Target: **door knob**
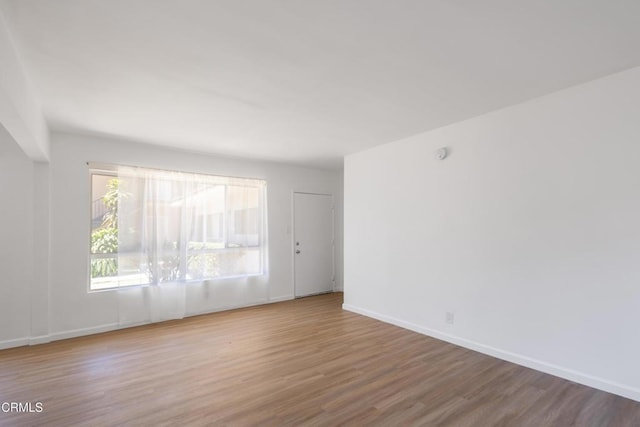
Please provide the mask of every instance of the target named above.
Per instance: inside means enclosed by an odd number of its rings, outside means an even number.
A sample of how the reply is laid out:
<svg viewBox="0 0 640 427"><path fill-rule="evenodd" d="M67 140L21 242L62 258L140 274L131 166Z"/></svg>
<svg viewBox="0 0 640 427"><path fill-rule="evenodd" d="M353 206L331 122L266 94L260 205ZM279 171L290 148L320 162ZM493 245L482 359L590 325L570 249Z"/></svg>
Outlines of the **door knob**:
<svg viewBox="0 0 640 427"><path fill-rule="evenodd" d="M296 254L300 254L302 252L300 250L296 250Z"/></svg>

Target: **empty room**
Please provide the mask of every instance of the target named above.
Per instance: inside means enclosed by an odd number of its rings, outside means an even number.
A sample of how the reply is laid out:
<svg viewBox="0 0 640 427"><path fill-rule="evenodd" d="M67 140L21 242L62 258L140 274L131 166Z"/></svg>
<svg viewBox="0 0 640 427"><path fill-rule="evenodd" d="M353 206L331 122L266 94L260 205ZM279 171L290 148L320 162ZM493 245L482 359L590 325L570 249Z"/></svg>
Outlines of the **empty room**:
<svg viewBox="0 0 640 427"><path fill-rule="evenodd" d="M640 426L640 29L640 2L629 0L512 1L502 0L0 0L0 426Z"/></svg>

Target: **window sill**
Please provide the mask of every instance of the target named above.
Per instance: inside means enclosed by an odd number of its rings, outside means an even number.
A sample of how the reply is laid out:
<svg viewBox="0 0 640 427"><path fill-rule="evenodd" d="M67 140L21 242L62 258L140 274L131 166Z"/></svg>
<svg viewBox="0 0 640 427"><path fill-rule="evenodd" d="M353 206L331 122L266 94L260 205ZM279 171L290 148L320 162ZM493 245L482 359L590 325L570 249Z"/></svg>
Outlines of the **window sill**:
<svg viewBox="0 0 640 427"><path fill-rule="evenodd" d="M107 287L99 289L89 289L88 293L98 293L122 290L127 289L136 289L157 286L161 287L165 285L180 285L191 286L202 285L211 282L219 282L229 280L240 279L252 277L267 276L266 272L261 273L218 277L202 279L194 279L182 281L165 282L160 284L137 284L118 286Z"/></svg>

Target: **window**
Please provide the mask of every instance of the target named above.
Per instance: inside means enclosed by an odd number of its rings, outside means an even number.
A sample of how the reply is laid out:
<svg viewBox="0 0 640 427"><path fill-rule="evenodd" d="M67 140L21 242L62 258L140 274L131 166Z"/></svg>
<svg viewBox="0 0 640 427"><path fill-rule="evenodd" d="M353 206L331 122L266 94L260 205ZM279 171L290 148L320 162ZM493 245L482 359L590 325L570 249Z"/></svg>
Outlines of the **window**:
<svg viewBox="0 0 640 427"><path fill-rule="evenodd" d="M97 290L136 285L155 285L164 283L263 274L265 264L266 182L262 180L194 174L129 167L91 165L91 189L90 290Z"/></svg>

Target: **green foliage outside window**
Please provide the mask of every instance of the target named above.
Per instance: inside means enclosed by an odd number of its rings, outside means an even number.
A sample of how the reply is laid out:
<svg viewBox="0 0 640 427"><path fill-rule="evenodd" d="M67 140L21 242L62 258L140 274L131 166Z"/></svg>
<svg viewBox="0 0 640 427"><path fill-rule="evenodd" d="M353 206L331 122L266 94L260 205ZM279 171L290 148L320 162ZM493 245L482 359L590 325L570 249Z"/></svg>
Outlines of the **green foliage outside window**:
<svg viewBox="0 0 640 427"><path fill-rule="evenodd" d="M118 262L117 258L118 246L118 227L117 223L118 213L118 204L120 199L123 195L120 190L120 182L116 177L108 181L106 194L103 197L103 202L106 209L102 223L99 228L95 229L91 235L91 253L96 254L117 254L112 257L96 258L91 260L91 278L118 276Z"/></svg>

